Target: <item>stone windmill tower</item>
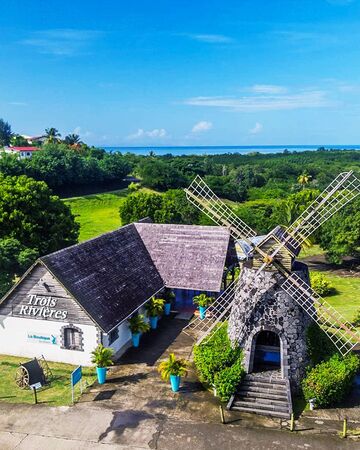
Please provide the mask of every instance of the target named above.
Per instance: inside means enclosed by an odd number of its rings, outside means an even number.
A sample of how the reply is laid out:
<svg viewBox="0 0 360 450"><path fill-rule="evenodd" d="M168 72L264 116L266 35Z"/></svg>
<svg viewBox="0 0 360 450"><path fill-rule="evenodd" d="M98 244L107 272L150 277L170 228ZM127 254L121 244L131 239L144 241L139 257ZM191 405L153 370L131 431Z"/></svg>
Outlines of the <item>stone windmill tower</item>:
<svg viewBox="0 0 360 450"><path fill-rule="evenodd" d="M305 335L308 324L313 320L322 325L324 331L343 355L349 352L360 340L360 333L330 305L310 288L307 266L295 260L304 241L334 214L360 194L360 182L351 171L339 175L316 199L287 230L278 226L264 237L260 237L223 202L216 196L201 178L197 176L186 191L188 200L220 225L228 227L235 241L245 249L245 258L239 279L230 285L216 300L209 309L209 316L206 320L194 319L184 331L197 337L198 343L205 339L213 328L221 321L228 320L228 332L232 343L237 342L244 350L244 361L246 372L253 372L267 364L278 364L281 369L281 377L290 380L292 389L296 390L303 375L307 361Z"/></svg>

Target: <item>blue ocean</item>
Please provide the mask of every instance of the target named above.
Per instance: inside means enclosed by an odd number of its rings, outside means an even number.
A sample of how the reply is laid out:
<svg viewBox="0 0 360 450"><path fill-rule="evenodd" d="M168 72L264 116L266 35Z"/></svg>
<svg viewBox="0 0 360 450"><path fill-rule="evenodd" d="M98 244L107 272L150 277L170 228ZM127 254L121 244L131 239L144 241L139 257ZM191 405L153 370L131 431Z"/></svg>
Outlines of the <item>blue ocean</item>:
<svg viewBox="0 0 360 450"><path fill-rule="evenodd" d="M109 152L118 152L127 153L127 152L139 155L148 155L152 152L159 156L169 154L176 156L185 155L209 155L234 153L245 154L256 152L267 154L284 152L284 150L301 152L304 151L314 151L320 148L335 149L360 150L360 145L272 145L270 146L182 146L173 147L171 146L155 147L151 146L141 147L123 147L119 146L109 147L104 147L105 150Z"/></svg>

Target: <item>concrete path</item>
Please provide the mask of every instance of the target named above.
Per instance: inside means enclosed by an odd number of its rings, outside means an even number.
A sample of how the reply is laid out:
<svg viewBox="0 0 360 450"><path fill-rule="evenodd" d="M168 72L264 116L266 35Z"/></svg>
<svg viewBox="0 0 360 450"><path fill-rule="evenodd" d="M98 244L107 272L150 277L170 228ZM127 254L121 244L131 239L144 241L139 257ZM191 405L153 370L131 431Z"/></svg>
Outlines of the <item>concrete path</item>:
<svg viewBox="0 0 360 450"><path fill-rule="evenodd" d="M359 448L359 443L341 439L335 435L341 428L341 421L324 420L316 422L316 418L307 418L298 424L299 433L287 432L288 422L265 417L226 412L227 425L222 425L219 420L219 403L209 392L205 391L192 370L184 381L180 393L172 393L168 384L161 381L156 369L157 363L171 352L188 359L193 341L181 332L184 322L175 319L161 321L159 330L149 333L143 341L140 349L131 349L111 371L109 380L105 385L92 387L74 407L50 407L43 404L34 405L0 404L0 449L52 450L63 449L167 449L171 450L234 449L324 449L329 450L341 448L350 449Z"/></svg>

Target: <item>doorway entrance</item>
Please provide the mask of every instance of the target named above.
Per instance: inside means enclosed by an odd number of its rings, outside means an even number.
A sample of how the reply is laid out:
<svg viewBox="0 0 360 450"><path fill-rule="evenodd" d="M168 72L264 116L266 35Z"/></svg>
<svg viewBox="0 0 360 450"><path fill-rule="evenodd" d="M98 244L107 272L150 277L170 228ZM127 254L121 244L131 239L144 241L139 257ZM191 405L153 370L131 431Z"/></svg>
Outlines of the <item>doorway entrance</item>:
<svg viewBox="0 0 360 450"><path fill-rule="evenodd" d="M267 330L263 330L257 335L256 339L254 356L253 371L255 372L259 372L271 370L280 370L281 366L280 343L280 339L277 333Z"/></svg>

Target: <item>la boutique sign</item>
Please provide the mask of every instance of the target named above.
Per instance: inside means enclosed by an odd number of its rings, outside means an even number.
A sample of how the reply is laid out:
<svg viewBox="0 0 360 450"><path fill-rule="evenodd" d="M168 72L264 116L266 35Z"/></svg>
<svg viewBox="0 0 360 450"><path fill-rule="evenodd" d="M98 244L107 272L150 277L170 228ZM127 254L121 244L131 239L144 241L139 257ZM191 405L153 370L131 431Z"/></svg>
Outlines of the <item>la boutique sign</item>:
<svg viewBox="0 0 360 450"><path fill-rule="evenodd" d="M66 320L69 311L61 310L56 308L58 299L50 296L46 297L33 294L29 294L28 297L28 303L25 305L21 305L19 315L25 316L36 317L41 317L45 319L49 319Z"/></svg>

